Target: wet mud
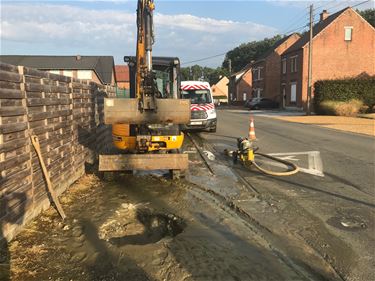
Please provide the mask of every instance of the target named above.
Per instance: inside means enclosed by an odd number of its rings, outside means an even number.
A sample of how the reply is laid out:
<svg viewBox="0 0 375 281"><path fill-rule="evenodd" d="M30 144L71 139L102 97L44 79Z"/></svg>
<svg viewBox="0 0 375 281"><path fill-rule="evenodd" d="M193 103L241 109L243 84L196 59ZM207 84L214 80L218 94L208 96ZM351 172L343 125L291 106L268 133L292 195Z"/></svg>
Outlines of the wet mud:
<svg viewBox="0 0 375 281"><path fill-rule="evenodd" d="M184 151L189 151L190 172L184 180L170 180L161 173L114 174L101 181L96 175L86 175L70 188L60 199L68 218L62 222L54 208L48 209L22 231L9 245L11 280L210 280L342 280L324 258L319 256L302 236L304 230L280 227L278 232L275 227L288 222L277 216L280 209L288 210L288 205L279 206L283 200L261 196L242 181L221 161L216 161L219 155L203 154L213 169L211 173L191 142L186 142ZM352 223L353 230L358 224ZM333 218L331 224L337 224ZM343 213L342 217L349 217Z"/></svg>
<svg viewBox="0 0 375 281"><path fill-rule="evenodd" d="M69 218L62 222L52 207L34 221L14 240L10 243L11 267L11 280L310 280L311 274L301 270L273 249L267 240L248 223L244 221L232 210L222 205L220 201L208 194L191 186L187 181L171 181L164 178L147 175L140 176L122 175L111 181L103 182L92 175L83 178L76 184L60 199Z"/></svg>

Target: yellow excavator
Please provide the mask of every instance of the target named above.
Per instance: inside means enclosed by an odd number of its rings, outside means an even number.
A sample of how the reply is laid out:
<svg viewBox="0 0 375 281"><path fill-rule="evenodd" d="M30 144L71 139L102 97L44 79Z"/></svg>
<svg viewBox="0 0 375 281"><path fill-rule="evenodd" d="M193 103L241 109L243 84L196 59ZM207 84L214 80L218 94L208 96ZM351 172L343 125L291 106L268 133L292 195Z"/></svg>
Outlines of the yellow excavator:
<svg viewBox="0 0 375 281"><path fill-rule="evenodd" d="M167 169L171 171L173 176L177 176L188 167L188 159L186 154L179 153L185 136L179 126L190 122L190 100L180 99L180 63L178 58L172 57L152 57L152 47L154 43L153 14L155 7L153 0L138 0L137 15L137 37L136 56L125 56L124 61L129 65L130 81L130 98L106 98L104 102L104 120L106 124L112 125L112 134L114 146L118 149L116 154L99 155L99 171L151 170Z"/></svg>

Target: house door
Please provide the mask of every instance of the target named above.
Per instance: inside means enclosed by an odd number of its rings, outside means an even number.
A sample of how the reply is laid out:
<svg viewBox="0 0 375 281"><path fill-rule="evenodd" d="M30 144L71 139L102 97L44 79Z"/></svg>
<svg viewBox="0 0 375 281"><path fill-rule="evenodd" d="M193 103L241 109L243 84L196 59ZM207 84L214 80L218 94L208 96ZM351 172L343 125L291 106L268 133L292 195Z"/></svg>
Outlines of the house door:
<svg viewBox="0 0 375 281"><path fill-rule="evenodd" d="M290 102L292 103L296 103L296 88L297 84L296 83L292 83L291 86L291 93Z"/></svg>
<svg viewBox="0 0 375 281"><path fill-rule="evenodd" d="M285 108L286 106L286 88L284 83L282 86L282 107Z"/></svg>

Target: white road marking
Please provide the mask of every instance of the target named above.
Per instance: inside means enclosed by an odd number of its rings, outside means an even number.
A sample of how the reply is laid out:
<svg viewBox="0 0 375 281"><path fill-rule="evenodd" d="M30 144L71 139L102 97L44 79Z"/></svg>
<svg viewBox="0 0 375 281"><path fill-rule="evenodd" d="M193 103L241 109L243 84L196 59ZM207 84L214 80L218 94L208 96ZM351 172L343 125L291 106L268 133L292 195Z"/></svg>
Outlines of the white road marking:
<svg viewBox="0 0 375 281"><path fill-rule="evenodd" d="M297 155L306 155L308 158L308 166L307 168L299 167L301 172L314 175L317 176L324 177L323 168L323 164L320 156L320 152L318 151L308 151L304 152L298 152L276 153L270 153L267 155L275 156L281 159L289 161L297 161L301 160L295 157ZM284 165L280 165L279 163L268 161L264 163L280 167L284 167Z"/></svg>
<svg viewBox="0 0 375 281"><path fill-rule="evenodd" d="M291 156L277 157L280 159L290 161L298 161L301 159L294 158L297 156L292 155Z"/></svg>

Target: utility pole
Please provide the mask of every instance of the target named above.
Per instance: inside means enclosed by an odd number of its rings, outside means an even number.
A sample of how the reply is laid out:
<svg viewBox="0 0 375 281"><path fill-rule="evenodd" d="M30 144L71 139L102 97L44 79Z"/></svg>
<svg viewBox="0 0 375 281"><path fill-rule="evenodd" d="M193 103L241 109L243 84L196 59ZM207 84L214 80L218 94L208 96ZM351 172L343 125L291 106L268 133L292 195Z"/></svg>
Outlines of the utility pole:
<svg viewBox="0 0 375 281"><path fill-rule="evenodd" d="M231 103L233 98L233 94L232 92L233 86L231 82L232 82L231 76L232 68L231 59L228 59L228 65L229 77L228 77L230 80L229 84L228 99L229 103Z"/></svg>
<svg viewBox="0 0 375 281"><path fill-rule="evenodd" d="M310 7L310 22L309 27L310 25L309 37L310 35L309 42L309 48L308 67L308 86L307 105L307 115L310 115L311 113L311 108L312 88L312 58L313 30L313 4L311 4Z"/></svg>

